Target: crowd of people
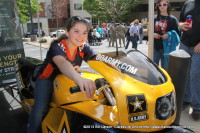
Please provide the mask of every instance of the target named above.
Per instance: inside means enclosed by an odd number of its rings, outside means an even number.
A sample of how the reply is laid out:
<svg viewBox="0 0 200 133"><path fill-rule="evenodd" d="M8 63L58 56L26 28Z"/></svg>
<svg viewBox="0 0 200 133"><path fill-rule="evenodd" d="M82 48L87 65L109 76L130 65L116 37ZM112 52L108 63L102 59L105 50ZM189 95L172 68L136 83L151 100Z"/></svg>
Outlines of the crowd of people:
<svg viewBox="0 0 200 133"><path fill-rule="evenodd" d="M52 82L57 74L62 73L67 77L75 81L75 82L80 88L82 92L86 91L86 95L91 99L95 90L95 85L93 81L81 77L72 66L80 66L82 61L83 60L87 61L88 57L95 54L95 51L86 43L87 39L90 45L95 38L101 40L106 38L109 42L109 47L117 46L117 37L119 40L119 46L122 47L128 48L129 42L132 42L132 48L137 49L138 39L140 44L142 39L142 33L141 29L142 27L137 19L132 22L130 26L124 26L121 22L118 26L113 22L108 26L103 26L89 27L87 21L79 17L72 17L68 19L67 32L67 37L56 40L52 43L47 54L47 58L44 62L39 72L40 72L39 76L36 82L35 99L35 103L29 120L28 133L35 133L41 131L41 123L48 110L48 103L52 94L53 87ZM170 42L171 36L181 37L180 49L183 49L191 55L191 62L187 86L185 93L184 105L191 105L193 110L192 117L196 120L200 120L200 68L200 7L200 0L188 0L184 5L181 12L179 22L170 12L170 0L157 0L156 6L157 12L154 18L154 54L153 61L159 65L161 59L161 66L165 68L168 66L164 64L165 45L165 41ZM191 28L189 28L189 24L185 21L188 15L192 15L193 23ZM127 42L125 41L125 37L127 38ZM174 43L174 47L178 45Z"/></svg>
<svg viewBox="0 0 200 133"><path fill-rule="evenodd" d="M137 49L137 44L139 40L139 44L142 44L143 36L143 27L141 23L139 25L139 20L137 19L134 21L129 25L130 24L120 23L116 23L112 22L108 24L102 25L91 26L88 35L88 41L91 46L96 44L96 42L100 42L103 40L107 40L109 43L109 47L125 47L125 49L127 49L130 41L131 41L133 45L132 49L133 48ZM134 36L132 34L130 38L129 30L130 28L132 33L133 24L135 28L134 30L135 34L136 41L134 38L131 38ZM137 23L136 25L133 23Z"/></svg>
<svg viewBox="0 0 200 133"><path fill-rule="evenodd" d="M170 0L157 0L156 7L157 13L154 17L154 52L153 60L157 65L161 65L166 70L168 66L168 54L176 49L177 46L179 46L178 48L186 51L191 57L191 63L189 69L186 86L184 96L183 109L190 105L193 111L191 116L195 120L199 120L200 118L200 70L198 69L200 66L200 7L200 0L190 0L186 1L182 8L179 22L170 12ZM188 22L187 19L192 19Z"/></svg>

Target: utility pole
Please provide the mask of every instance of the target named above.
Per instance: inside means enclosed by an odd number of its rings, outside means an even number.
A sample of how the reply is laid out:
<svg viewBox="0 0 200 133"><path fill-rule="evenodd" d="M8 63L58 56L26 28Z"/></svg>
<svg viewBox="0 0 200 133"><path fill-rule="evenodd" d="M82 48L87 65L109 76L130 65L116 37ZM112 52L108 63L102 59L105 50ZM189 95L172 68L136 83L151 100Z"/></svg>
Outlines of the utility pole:
<svg viewBox="0 0 200 133"><path fill-rule="evenodd" d="M41 37L41 32L40 27L41 29L40 25L39 16L39 2L40 1L36 0L37 8L37 13L38 27L38 33L40 45L40 51L41 61L42 59L42 54L41 41L40 43Z"/></svg>
<svg viewBox="0 0 200 133"><path fill-rule="evenodd" d="M31 23L31 35L32 35L34 31L33 30L33 24L32 13L32 9L31 5L30 0L28 0L29 10L30 19Z"/></svg>
<svg viewBox="0 0 200 133"><path fill-rule="evenodd" d="M148 27L149 27L148 30L149 28L148 33L148 39L149 37L148 42L148 57L151 59L153 59L153 55L154 41L154 0L149 0L149 5L148 3L149 7L149 11L148 20L149 20Z"/></svg>

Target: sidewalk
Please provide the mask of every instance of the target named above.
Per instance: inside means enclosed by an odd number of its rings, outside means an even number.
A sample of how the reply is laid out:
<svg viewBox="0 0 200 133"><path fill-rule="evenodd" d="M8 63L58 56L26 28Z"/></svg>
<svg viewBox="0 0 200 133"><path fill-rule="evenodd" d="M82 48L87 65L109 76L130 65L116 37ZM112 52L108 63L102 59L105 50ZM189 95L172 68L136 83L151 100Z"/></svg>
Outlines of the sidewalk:
<svg viewBox="0 0 200 133"><path fill-rule="evenodd" d="M107 40L103 40L105 41L102 41L103 45L97 46L92 46L92 47L95 51L102 52L109 52L116 51L116 47L108 47L109 43ZM49 48L50 44L54 39L55 41L55 38L47 37L43 37L48 40L47 41L46 43L39 43L38 41L30 42L32 41L23 42L31 45L39 46L38 47L41 45L42 48ZM148 45L146 45L146 41L143 41L143 44L138 44L138 50L139 50L145 54L146 55L147 55L148 49ZM132 45L130 41L129 45L129 49L131 49ZM120 47L122 48L118 48L118 50L124 50L124 47ZM119 46L119 43L118 44Z"/></svg>
<svg viewBox="0 0 200 133"><path fill-rule="evenodd" d="M192 111L189 107L187 108L183 111L182 112L180 120L180 123L179 124L185 128L188 128L192 130L196 133L200 133L200 120L198 121L194 121L190 115ZM109 41L105 40L101 42L103 43L103 44L99 46L92 46L92 47L95 51L102 52L107 52L116 51L116 48L114 47L108 47L108 42ZM146 56L148 53L148 44L147 46L146 41L143 41L143 44L138 44L138 50L145 54ZM53 39L50 38L48 41L48 43L41 43L41 47L46 48L50 47L49 46L49 42ZM40 46L40 44L36 42L25 42L32 45ZM131 42L130 41L129 48L130 50L132 46ZM120 50L124 50L124 47L118 49L120 52Z"/></svg>

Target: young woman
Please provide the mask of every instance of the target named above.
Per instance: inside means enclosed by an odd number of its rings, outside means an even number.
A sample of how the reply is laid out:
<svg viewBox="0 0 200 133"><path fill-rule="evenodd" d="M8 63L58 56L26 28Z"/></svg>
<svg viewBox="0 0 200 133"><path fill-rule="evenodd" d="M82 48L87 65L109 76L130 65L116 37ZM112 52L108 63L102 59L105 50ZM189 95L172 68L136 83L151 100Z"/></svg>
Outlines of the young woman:
<svg viewBox="0 0 200 133"><path fill-rule="evenodd" d="M168 34L166 32L174 30L179 34L179 31L178 22L176 18L174 16L170 15L170 4L169 0L158 0L156 4L157 15L155 15L154 22L154 51L153 60L158 66L161 59L161 66L164 67L164 56L163 43L163 39L167 39L168 38Z"/></svg>
<svg viewBox="0 0 200 133"><path fill-rule="evenodd" d="M94 82L91 80L83 78L76 72L75 67L81 66L82 60L88 61L86 60L92 55L96 54L91 48L88 44L86 44L88 33L89 28L89 24L86 20L79 17L72 17L68 19L66 29L66 39L61 39L55 40L51 45L46 56L46 58L40 69L38 78L36 82L35 95L35 102L32 111L30 115L28 127L27 132L30 133L41 133L41 123L48 111L48 104L51 98L53 91L53 87L52 83L54 79L58 74L62 73L67 77L75 81L75 82L80 88L82 93L86 93L87 97L92 98L96 88Z"/></svg>

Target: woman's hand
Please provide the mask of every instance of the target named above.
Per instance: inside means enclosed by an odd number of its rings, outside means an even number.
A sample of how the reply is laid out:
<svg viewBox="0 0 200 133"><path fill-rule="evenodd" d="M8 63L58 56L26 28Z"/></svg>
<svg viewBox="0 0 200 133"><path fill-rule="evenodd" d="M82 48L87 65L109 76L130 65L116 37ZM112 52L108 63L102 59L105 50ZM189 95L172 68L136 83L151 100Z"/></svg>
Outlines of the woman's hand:
<svg viewBox="0 0 200 133"><path fill-rule="evenodd" d="M200 53L200 41L194 48L194 53Z"/></svg>
<svg viewBox="0 0 200 133"><path fill-rule="evenodd" d="M58 55L59 56L54 56L53 59L54 62L58 67L61 72L62 73L67 77L73 80L80 88L82 93L84 93L84 91L85 91L88 98L93 98L94 93L96 89L96 87L94 81L93 81L89 79L82 78L79 73L77 73L71 63L68 61L62 56Z"/></svg>
<svg viewBox="0 0 200 133"><path fill-rule="evenodd" d="M189 30L188 26L189 28L189 24L185 22L183 23L179 23L179 25L180 29L184 31L188 31Z"/></svg>
<svg viewBox="0 0 200 133"><path fill-rule="evenodd" d="M168 34L163 34L162 37L162 39L167 39L168 38Z"/></svg>
<svg viewBox="0 0 200 133"><path fill-rule="evenodd" d="M88 79L80 77L78 78L77 78L74 80L76 84L80 87L81 92L84 93L85 92L87 97L89 98L93 98L94 92L95 94L96 86L93 80Z"/></svg>
<svg viewBox="0 0 200 133"><path fill-rule="evenodd" d="M156 39L160 39L161 36L157 33L154 33L154 38Z"/></svg>

